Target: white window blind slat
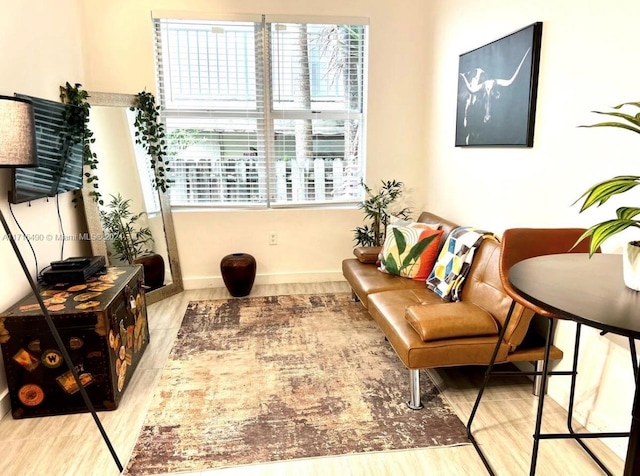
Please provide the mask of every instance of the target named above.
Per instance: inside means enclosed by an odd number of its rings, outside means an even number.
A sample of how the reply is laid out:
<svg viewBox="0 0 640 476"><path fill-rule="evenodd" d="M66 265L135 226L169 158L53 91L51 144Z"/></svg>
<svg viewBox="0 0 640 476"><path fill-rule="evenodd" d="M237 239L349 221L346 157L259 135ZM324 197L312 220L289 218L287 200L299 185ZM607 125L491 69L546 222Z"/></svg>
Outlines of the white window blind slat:
<svg viewBox="0 0 640 476"><path fill-rule="evenodd" d="M310 15L306 16L281 14L265 14L265 23L303 23L311 25L316 24L321 24L350 25L365 26L369 24L369 19L365 17L345 16L322 16Z"/></svg>
<svg viewBox="0 0 640 476"><path fill-rule="evenodd" d="M261 23L263 15L257 14L235 14L219 13L206 11L196 12L198 11L164 10L153 10L150 17L154 20L186 20L191 21L195 20L216 21L229 21L248 22Z"/></svg>

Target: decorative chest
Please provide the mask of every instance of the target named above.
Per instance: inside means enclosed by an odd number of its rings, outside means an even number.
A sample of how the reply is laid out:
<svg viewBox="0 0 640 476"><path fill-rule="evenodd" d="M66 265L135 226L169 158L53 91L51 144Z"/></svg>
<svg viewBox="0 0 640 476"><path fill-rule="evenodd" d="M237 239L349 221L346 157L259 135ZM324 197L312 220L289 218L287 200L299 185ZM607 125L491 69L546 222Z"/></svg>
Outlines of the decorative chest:
<svg viewBox="0 0 640 476"><path fill-rule="evenodd" d="M109 267L83 284L46 286L39 290L83 384L96 410L115 410L149 342L148 324L141 265L129 267ZM52 335L35 297L31 294L0 315L0 341L14 418L34 417L84 412L88 411L77 385Z"/></svg>

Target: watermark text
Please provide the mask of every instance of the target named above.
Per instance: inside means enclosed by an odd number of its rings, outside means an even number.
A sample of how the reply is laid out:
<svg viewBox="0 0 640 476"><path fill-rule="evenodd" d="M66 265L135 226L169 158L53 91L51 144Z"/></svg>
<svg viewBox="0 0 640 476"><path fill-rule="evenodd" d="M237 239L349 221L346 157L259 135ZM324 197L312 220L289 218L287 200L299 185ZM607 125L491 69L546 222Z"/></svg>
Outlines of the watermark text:
<svg viewBox="0 0 640 476"><path fill-rule="evenodd" d="M69 241L112 241L117 237L109 234L95 233L84 232L86 233L70 234L44 234L40 233L32 234L24 234L20 233L8 235L6 234L0 234L0 241L10 241L12 237L15 242L27 241L32 242L46 242Z"/></svg>

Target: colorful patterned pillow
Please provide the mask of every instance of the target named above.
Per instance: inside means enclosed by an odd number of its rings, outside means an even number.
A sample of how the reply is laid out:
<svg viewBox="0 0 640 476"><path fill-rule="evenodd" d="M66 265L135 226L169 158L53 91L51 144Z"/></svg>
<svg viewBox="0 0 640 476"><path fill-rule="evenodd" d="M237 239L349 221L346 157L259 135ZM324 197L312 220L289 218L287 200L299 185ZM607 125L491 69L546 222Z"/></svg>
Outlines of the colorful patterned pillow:
<svg viewBox="0 0 640 476"><path fill-rule="evenodd" d="M498 240L496 236L490 232L473 228L468 227L458 227L451 231L426 282L426 287L439 295L445 301L460 301L463 286L471 267L476 250L484 239Z"/></svg>
<svg viewBox="0 0 640 476"><path fill-rule="evenodd" d="M381 253L380 271L416 280L425 281L429 275L437 257L437 253L443 230L434 230L432 225L421 223L413 223L407 226L389 225Z"/></svg>

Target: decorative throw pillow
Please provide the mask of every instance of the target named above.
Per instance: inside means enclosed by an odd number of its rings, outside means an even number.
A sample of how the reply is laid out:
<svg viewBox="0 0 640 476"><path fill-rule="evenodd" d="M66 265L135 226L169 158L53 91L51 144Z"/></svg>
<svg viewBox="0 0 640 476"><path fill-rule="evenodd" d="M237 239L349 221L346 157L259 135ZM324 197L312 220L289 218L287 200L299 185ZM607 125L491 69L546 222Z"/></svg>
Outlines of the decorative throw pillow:
<svg viewBox="0 0 640 476"><path fill-rule="evenodd" d="M416 222L410 219L408 220L395 215L391 215L390 214L388 223L389 225L402 226L408 226Z"/></svg>
<svg viewBox="0 0 640 476"><path fill-rule="evenodd" d="M406 226L389 225L381 253L380 271L416 280L425 281L431 270L436 259L437 253L443 230L434 230L432 225L417 222Z"/></svg>
<svg viewBox="0 0 640 476"><path fill-rule="evenodd" d="M459 301L464 283L471 267L476 250L484 239L499 240L493 233L467 226L455 228L451 231L426 281L426 287L439 295L445 301Z"/></svg>

